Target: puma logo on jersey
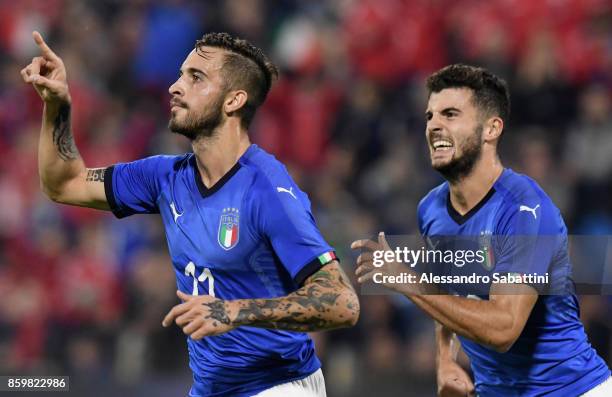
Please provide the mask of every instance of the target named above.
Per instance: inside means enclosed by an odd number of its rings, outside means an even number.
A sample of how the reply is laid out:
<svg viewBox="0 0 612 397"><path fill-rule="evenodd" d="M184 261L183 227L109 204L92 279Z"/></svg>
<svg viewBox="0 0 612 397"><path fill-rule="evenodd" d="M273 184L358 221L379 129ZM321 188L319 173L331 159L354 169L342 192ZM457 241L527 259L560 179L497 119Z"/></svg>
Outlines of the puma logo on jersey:
<svg viewBox="0 0 612 397"><path fill-rule="evenodd" d="M298 199L292 191L293 187L291 187L288 189L286 189L282 187L277 187L277 192L284 192L290 194L294 199Z"/></svg>
<svg viewBox="0 0 612 397"><path fill-rule="evenodd" d="M184 214L182 213L179 214L176 210L174 202L170 203L170 207L174 218L175 223L176 223L178 218Z"/></svg>
<svg viewBox="0 0 612 397"><path fill-rule="evenodd" d="M532 213L534 217L534 219L537 219L536 211L539 206L540 208L540 203L533 208L531 208L525 205L520 205L519 211L521 212L523 211L527 211Z"/></svg>

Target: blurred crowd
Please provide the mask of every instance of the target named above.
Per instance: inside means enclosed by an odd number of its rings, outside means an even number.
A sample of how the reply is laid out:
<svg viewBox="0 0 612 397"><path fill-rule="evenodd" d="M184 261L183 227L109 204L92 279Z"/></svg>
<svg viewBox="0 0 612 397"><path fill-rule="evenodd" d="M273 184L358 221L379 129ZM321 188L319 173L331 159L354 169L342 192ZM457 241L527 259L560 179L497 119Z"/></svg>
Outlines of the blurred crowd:
<svg viewBox="0 0 612 397"><path fill-rule="evenodd" d="M607 0L462 0L386 0L290 1L238 0L216 1L161 0L101 1L53 0L0 0L0 305L0 374L70 374L75 390L82 386L83 395L185 395L190 383L186 345L179 328L162 329L161 318L176 303L174 279L160 219L154 216L135 216L120 222L108 213L53 204L41 194L37 170L37 149L42 103L32 88L22 83L19 72L37 53L30 32L38 29L66 64L73 103L73 130L79 150L89 167L100 167L160 153L182 153L190 149L186 140L167 131L169 86L176 78L180 64L203 32L228 31L261 46L283 72L250 129L251 139L286 163L293 177L312 200L314 215L326 239L335 246L347 272L352 273L354 254L348 250L349 242L385 230L387 234L417 234L416 207L421 197L442 179L430 168L424 136L425 77L445 64L463 62L484 66L509 81L513 109L500 146L503 164L537 179L561 210L572 234L612 234L612 4ZM363 296L361 322L353 329L314 334L323 361L329 396L434 395L433 324L405 299L386 296ZM612 300L605 296L582 296L582 316L593 344L610 365L612 350Z"/></svg>

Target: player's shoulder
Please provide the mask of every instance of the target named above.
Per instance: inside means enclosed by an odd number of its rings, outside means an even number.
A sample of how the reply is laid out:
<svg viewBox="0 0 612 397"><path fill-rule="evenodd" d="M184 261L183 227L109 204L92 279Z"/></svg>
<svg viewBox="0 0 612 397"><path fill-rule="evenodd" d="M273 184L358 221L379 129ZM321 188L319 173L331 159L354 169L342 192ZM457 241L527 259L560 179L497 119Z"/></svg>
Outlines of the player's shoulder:
<svg viewBox="0 0 612 397"><path fill-rule="evenodd" d="M560 230L565 230L565 224L560 211L556 206L551 199L535 180L526 175L514 172L510 169L506 169L502 175L494 185L495 190L502 195L501 202L497 212L500 227L511 225L515 225L522 222L533 221L533 228L537 226L540 233L556 233Z"/></svg>
<svg viewBox="0 0 612 397"><path fill-rule="evenodd" d="M253 184L259 186L276 186L283 187L294 186L295 184L288 171L285 165L278 160L273 155L268 153L253 143L241 159L241 165L250 171L253 175Z"/></svg>
<svg viewBox="0 0 612 397"><path fill-rule="evenodd" d="M526 175L515 172L512 169L506 168L494 185L495 191L502 195L502 199L505 204L511 206L523 205L530 206L539 205L543 207L555 206L550 198L535 180Z"/></svg>
<svg viewBox="0 0 612 397"><path fill-rule="evenodd" d="M146 173L161 174L179 170L187 165L189 158L193 157L193 152L180 155L154 155L145 157L131 162L121 163L117 163L112 167L123 166L127 166L134 170L139 170Z"/></svg>
<svg viewBox="0 0 612 397"><path fill-rule="evenodd" d="M426 214L430 210L435 209L446 206L446 202L448 195L448 183L444 182L439 185L435 187L431 190L422 198L417 207L417 211L420 218Z"/></svg>
<svg viewBox="0 0 612 397"><path fill-rule="evenodd" d="M289 173L286 166L269 153L253 143L249 148L240 161L242 166L251 172L252 179L251 188L251 196L256 196L264 200L272 195L277 197L279 194L284 198L290 198L295 199L309 207L310 203L307 195L301 191Z"/></svg>

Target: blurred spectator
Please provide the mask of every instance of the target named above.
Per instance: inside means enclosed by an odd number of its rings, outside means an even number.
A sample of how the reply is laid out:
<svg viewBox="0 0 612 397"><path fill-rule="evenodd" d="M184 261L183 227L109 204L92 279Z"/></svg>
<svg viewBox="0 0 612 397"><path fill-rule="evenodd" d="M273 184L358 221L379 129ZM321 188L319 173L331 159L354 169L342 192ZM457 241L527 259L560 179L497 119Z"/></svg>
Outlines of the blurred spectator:
<svg viewBox="0 0 612 397"><path fill-rule="evenodd" d="M560 59L556 51L554 37L550 31L542 30L533 34L530 41L526 44L523 52L520 56L515 79L511 87L512 105L512 112L511 123L518 125L545 125L549 128L554 128L556 134L561 135L566 124L573 116L573 102L574 96L569 85L560 76L559 65Z"/></svg>
<svg viewBox="0 0 612 397"><path fill-rule="evenodd" d="M612 146L612 103L610 93L604 86L597 84L589 86L583 90L579 98L580 108L579 116L576 122L570 129L565 147L565 160L576 184L576 205L583 209L581 216L593 214L607 215L608 220L612 210Z"/></svg>

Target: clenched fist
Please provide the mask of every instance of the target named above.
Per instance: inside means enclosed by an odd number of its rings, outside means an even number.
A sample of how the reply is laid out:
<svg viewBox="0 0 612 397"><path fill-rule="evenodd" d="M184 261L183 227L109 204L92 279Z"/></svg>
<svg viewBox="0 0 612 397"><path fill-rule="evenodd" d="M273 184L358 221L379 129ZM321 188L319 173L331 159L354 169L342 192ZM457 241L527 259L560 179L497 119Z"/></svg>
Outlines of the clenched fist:
<svg viewBox="0 0 612 397"><path fill-rule="evenodd" d="M439 365L437 373L438 393L438 397L471 397L475 395L474 385L469 375L456 362L448 361L440 364Z"/></svg>

